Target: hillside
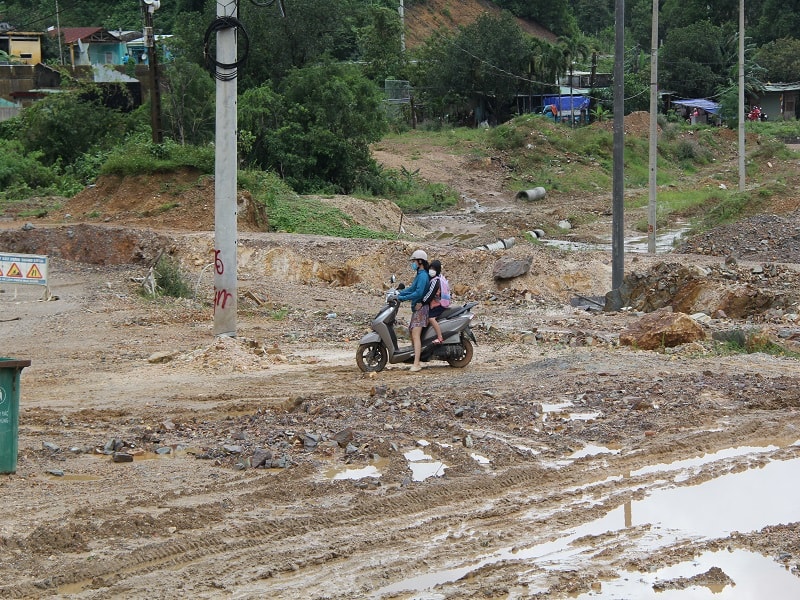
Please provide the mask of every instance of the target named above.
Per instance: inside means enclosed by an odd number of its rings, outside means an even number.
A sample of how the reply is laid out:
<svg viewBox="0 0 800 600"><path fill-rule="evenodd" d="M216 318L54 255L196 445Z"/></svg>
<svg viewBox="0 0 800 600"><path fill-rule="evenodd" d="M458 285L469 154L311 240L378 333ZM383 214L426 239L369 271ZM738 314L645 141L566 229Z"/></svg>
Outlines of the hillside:
<svg viewBox="0 0 800 600"><path fill-rule="evenodd" d="M421 45L435 30L444 29L454 30L461 26L466 26L477 20L480 15L487 13L498 15L503 11L488 0L428 0L424 2L415 2L405 9L405 42L407 48L412 49ZM538 24L522 19L517 19L522 29L531 35L550 42L554 42L557 36Z"/></svg>

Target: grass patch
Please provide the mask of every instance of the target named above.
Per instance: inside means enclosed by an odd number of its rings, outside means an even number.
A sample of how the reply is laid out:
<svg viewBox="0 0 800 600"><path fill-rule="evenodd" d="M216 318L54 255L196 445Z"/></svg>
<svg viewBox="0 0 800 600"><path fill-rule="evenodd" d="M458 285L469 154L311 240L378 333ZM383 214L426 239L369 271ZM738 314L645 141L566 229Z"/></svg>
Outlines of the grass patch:
<svg viewBox="0 0 800 600"><path fill-rule="evenodd" d="M181 145L170 139L165 140L162 144L155 144L149 139L142 137L134 137L114 149L109 155L100 169L100 174L106 175L113 174L127 176L171 172L184 168L190 168L205 173L214 173L215 149L210 146Z"/></svg>
<svg viewBox="0 0 800 600"><path fill-rule="evenodd" d="M239 172L239 186L250 191L254 200L265 207L268 216L270 231L352 238L387 239L394 238L392 234L374 231L355 223L352 218L337 208L328 205L315 198L299 196L288 187L275 173L249 170Z"/></svg>
<svg viewBox="0 0 800 600"><path fill-rule="evenodd" d="M192 289L188 279L184 274L182 269L178 261L168 256L161 256L153 269L153 275L152 280L146 280L144 285L140 288L141 294L146 297L151 298L162 296L167 296L177 298L188 298L192 297Z"/></svg>
<svg viewBox="0 0 800 600"><path fill-rule="evenodd" d="M800 353L790 350L771 340L767 333L757 330L748 331L739 329L725 333L722 338L715 341L714 349L718 355L725 356L743 354L763 353L773 356L792 358L796 360L800 359Z"/></svg>

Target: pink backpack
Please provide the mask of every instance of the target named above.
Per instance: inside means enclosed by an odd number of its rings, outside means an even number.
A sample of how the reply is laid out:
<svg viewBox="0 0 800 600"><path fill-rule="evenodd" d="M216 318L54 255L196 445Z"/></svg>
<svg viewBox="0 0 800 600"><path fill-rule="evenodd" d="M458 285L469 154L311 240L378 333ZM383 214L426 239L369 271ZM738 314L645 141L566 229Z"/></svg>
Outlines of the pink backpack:
<svg viewBox="0 0 800 600"><path fill-rule="evenodd" d="M440 305L445 308L449 307L451 303L451 295L449 283L443 274L439 274L440 292Z"/></svg>

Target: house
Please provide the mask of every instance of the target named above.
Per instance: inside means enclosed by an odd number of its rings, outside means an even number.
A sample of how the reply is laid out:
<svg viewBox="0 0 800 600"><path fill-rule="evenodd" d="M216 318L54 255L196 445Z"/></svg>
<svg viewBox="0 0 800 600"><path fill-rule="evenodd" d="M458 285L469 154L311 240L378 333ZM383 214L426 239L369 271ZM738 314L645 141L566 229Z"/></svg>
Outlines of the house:
<svg viewBox="0 0 800 600"><path fill-rule="evenodd" d="M23 32L8 30L0 33L0 51L4 51L10 56L14 57L16 63L21 64L34 65L40 63L42 59L41 40L43 33L29 32Z"/></svg>
<svg viewBox="0 0 800 600"><path fill-rule="evenodd" d="M763 91L758 97L754 99L753 104L760 106L761 110L767 114L770 120L794 120L800 118L800 82L786 83L766 84Z"/></svg>
<svg viewBox="0 0 800 600"><path fill-rule="evenodd" d="M70 27L60 29L64 44L69 52L69 61L72 66L108 64L116 65L123 64L123 57L128 53L124 41L109 31L99 27Z"/></svg>

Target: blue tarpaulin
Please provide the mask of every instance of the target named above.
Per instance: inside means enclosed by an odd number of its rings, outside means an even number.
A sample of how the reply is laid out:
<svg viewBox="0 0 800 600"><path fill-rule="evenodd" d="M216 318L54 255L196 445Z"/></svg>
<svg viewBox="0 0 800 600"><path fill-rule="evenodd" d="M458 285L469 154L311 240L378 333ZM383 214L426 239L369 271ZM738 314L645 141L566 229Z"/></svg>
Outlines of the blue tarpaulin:
<svg viewBox="0 0 800 600"><path fill-rule="evenodd" d="M571 96L550 96L544 97L543 105L546 107L549 105L556 105L559 113L572 111L589 110L590 101L588 97L577 95Z"/></svg>
<svg viewBox="0 0 800 600"><path fill-rule="evenodd" d="M699 108L711 114L718 114L720 109L720 104L706 99L685 99L683 100L674 100L673 103L691 108Z"/></svg>

